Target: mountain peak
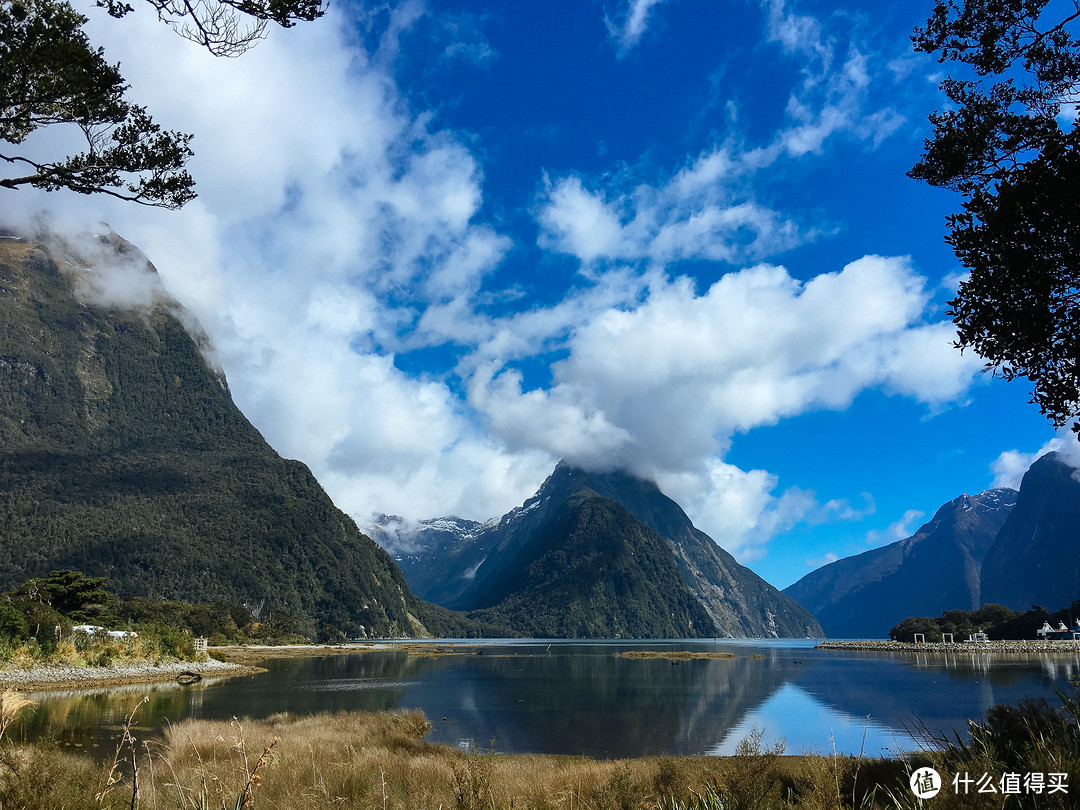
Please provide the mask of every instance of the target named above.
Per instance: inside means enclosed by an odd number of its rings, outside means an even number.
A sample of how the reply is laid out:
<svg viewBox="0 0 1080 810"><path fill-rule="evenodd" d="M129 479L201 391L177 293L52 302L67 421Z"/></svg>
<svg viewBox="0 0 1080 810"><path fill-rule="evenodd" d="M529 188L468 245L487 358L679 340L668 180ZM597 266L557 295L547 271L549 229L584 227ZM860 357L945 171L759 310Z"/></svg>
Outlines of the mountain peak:
<svg viewBox="0 0 1080 810"><path fill-rule="evenodd" d="M312 628L317 620L357 636L409 635L428 609L412 596L392 560L337 509L304 464L280 458L237 408L220 373L209 365L174 299L165 297L147 257L112 233L76 243L46 244L12 238L0 239L0 291L7 329L0 330L0 471L0 514L0 589L60 568L75 568L91 576L106 576L118 593L239 605L264 599L276 615L285 610ZM147 284L128 296L123 284Z"/></svg>
<svg viewBox="0 0 1080 810"><path fill-rule="evenodd" d="M680 506L661 492L655 483L624 470L590 471L561 460L532 497L502 517L495 525L485 527L465 543L452 549L430 533L425 534L425 558L400 561L408 579L419 595L461 610L491 599L483 594L494 592L511 599L504 586L534 553L534 546L542 536L550 543L551 526L582 510L604 524L591 529L606 537L611 521L620 526L623 537L639 542L655 533L663 540L683 582L702 604L721 634L737 636L812 636L820 634L820 627L811 615L733 559L709 537L695 528ZM448 577L447 569L459 572Z"/></svg>
<svg viewBox="0 0 1080 810"><path fill-rule="evenodd" d="M1022 610L1035 603L1052 607L1070 604L1076 597L1077 583L1080 579L1080 561L1076 549L1076 534L1080 519L1080 474L1065 453L1051 452L1037 459L1024 475L1014 508L986 555L982 569L983 593L987 600Z"/></svg>
<svg viewBox="0 0 1080 810"><path fill-rule="evenodd" d="M1017 491L999 487L973 496L964 494L942 505L930 520L908 538L833 562L810 573L783 591L816 614L829 636L870 638L884 637L895 624L910 615L937 615L951 608L976 609L984 602L979 571L990 548L1017 501Z"/></svg>

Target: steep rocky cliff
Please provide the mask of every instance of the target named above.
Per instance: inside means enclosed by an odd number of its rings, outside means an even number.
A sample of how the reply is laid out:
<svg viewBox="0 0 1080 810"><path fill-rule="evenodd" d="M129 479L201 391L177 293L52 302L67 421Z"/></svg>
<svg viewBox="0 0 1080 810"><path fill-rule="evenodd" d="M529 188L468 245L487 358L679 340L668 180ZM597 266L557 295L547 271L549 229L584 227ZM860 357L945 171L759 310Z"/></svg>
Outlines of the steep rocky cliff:
<svg viewBox="0 0 1080 810"><path fill-rule="evenodd" d="M414 597L395 563L331 502L304 464L278 457L233 403L224 374L209 361L210 344L191 316L165 292L152 265L131 245L109 232L76 242L49 236L47 244L9 236L0 239L0 590L61 567L107 577L115 590L126 595L153 595L201 602L262 603L264 616L284 609L308 625L333 625L354 636L411 635L424 632L423 621L438 633L451 615Z"/></svg>

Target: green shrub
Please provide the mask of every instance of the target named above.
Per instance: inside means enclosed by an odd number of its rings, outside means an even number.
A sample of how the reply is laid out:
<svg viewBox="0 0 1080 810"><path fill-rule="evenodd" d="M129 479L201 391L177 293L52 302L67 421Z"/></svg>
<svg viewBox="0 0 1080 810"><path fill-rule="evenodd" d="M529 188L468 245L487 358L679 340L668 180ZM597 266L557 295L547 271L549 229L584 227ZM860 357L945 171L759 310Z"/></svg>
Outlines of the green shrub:
<svg viewBox="0 0 1080 810"><path fill-rule="evenodd" d="M41 744L17 749L5 745L0 748L0 808L63 808L67 810L91 810L100 806L86 786L99 784L101 780L101 768L89 759L69 755L47 745Z"/></svg>
<svg viewBox="0 0 1080 810"><path fill-rule="evenodd" d="M957 774L966 774L975 780L988 773L995 782L1008 773L1019 774L1021 779L1028 773L1065 773L1070 784L1068 792L1022 792L1010 794L1006 806L1020 810L1063 810L1075 808L1078 785L1072 784L1080 770L1080 692L1075 685L1070 692L1059 692L1060 706L1054 706L1045 699L1023 699L1012 705L997 704L988 709L983 722L971 722L969 726L970 741L955 733L951 739L940 740L942 751L934 757L946 787L934 800L934 807L945 810L1003 806L1000 794L978 794L978 786L971 786L966 794L950 783Z"/></svg>
<svg viewBox="0 0 1080 810"><path fill-rule="evenodd" d="M11 639L26 640L29 636L29 627L26 615L11 604L2 604L0 608L0 636Z"/></svg>
<svg viewBox="0 0 1080 810"><path fill-rule="evenodd" d="M176 631L170 628L161 628L158 632L158 642L160 654L164 657L177 658L184 660L190 660L195 657L194 638L190 635Z"/></svg>
<svg viewBox="0 0 1080 810"><path fill-rule="evenodd" d="M772 747L762 745L764 731L756 727L737 745L731 760L732 768L723 786L730 807L734 810L764 810L771 807L779 806L782 787L777 759L784 753L786 741L780 738Z"/></svg>

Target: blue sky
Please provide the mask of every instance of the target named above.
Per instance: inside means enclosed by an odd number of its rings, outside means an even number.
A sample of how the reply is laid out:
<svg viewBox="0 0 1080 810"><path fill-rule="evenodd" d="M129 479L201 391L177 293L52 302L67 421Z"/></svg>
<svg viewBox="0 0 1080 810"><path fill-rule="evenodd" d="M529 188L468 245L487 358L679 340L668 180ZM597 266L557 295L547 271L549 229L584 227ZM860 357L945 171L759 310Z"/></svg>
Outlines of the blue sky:
<svg viewBox="0 0 1080 810"><path fill-rule="evenodd" d="M47 207L71 222L105 222L147 252L169 288L208 329L239 405L279 452L308 464L339 505L363 523L379 511L417 519L448 514L483 520L501 514L533 493L560 457L591 467L623 466L657 479L703 529L768 580L783 588L822 562L908 536L946 500L1016 480L1035 453L1061 441L1027 401L1027 388L981 375L979 359L953 350L946 310L961 271L944 241L945 216L960 203L954 195L907 179L940 98L941 65L910 53L909 33L929 14L931 3L654 0L522 3L407 0L383 5L338 2L319 22L276 31L239 60L216 60L165 29L146 8L118 23L87 3L91 33L122 66L135 98L167 126L194 132L199 199L177 214L59 193L5 192L0 209L10 216Z"/></svg>

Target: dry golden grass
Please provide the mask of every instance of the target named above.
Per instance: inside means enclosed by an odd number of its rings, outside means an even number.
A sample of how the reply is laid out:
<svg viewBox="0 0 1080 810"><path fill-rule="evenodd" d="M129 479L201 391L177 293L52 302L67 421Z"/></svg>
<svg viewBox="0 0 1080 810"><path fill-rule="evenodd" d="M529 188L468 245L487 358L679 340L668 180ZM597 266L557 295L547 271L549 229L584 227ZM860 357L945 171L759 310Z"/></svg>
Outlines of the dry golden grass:
<svg viewBox="0 0 1080 810"><path fill-rule="evenodd" d="M770 796L798 793L816 797L810 806L821 807L829 795L837 807L837 787L857 765L847 758L834 759L830 768L805 757L651 757L632 760L601 761L580 757L528 755L468 754L456 748L428 743L423 739L430 725L421 713L342 713L298 717L279 715L266 720L244 722L186 721L169 730L164 746L154 753L154 791L145 794L142 806L156 810L198 806L205 795L208 807L233 806L249 784L257 807L303 810L334 807L418 810L422 808L468 810L515 808L606 810L656 807L673 796L684 802L714 786L728 786L760 771ZM265 752L264 764L253 777L259 752Z"/></svg>
<svg viewBox="0 0 1080 810"><path fill-rule="evenodd" d="M427 721L421 714L352 714L280 717L267 721L233 724L218 722L186 722L172 729L161 757L177 775L173 798L208 796L210 806L230 805L241 795L253 758L252 753L279 736L282 740L270 753L254 798L262 808L320 808L334 805L381 808L446 808L587 806L582 797L599 794L610 780L611 763L548 757L512 757L469 755L457 749L424 743Z"/></svg>
<svg viewBox="0 0 1080 810"><path fill-rule="evenodd" d="M0 739L2 739L8 728L18 717L23 711L37 704L16 690L4 689L0 694Z"/></svg>
<svg viewBox="0 0 1080 810"><path fill-rule="evenodd" d="M5 666L13 668L31 668L29 667L40 665L41 659L29 645L21 645L13 650Z"/></svg>
<svg viewBox="0 0 1080 810"><path fill-rule="evenodd" d="M67 666L81 668L108 666L111 662L134 663L156 663L184 660L173 655L163 652L160 641L152 635L143 635L118 639L73 634L55 645L47 654L34 642L22 644L10 651L10 655L4 665L5 669L31 669L43 666ZM194 660L206 660L201 655Z"/></svg>
<svg viewBox="0 0 1080 810"><path fill-rule="evenodd" d="M88 760L69 757L45 746L0 746L0 807L137 808L144 810L253 810L317 810L342 807L370 810L628 810L699 806L696 798L718 790L726 797L724 807L776 807L837 808L852 806L841 798L862 762L854 758L784 757L758 751L735 757L652 757L630 760L600 761L586 758L533 755L468 754L456 748L424 742L430 725L421 713L338 713L298 717L282 714L255 722L189 720L167 729L164 741L149 743L125 735L115 763L90 767ZM894 775L902 766L899 762L878 765ZM48 796L64 798L62 804L49 804Z"/></svg>

